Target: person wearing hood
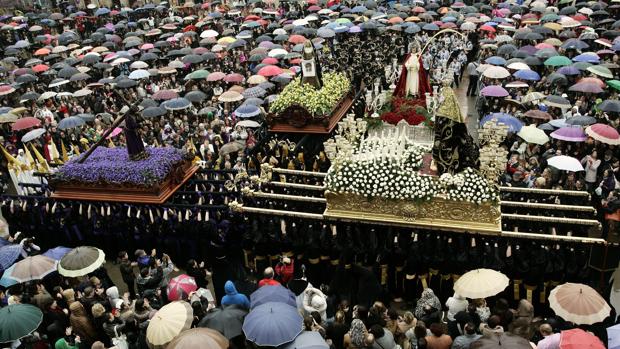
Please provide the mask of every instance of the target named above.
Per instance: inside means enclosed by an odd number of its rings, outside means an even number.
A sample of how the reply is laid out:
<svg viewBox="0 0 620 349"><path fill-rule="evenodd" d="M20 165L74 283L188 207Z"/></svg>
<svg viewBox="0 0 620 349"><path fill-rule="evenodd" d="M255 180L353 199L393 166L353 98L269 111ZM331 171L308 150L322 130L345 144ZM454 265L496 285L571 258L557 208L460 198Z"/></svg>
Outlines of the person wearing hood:
<svg viewBox="0 0 620 349"><path fill-rule="evenodd" d="M116 286L112 286L114 287L111 287L106 290L106 294L111 308L115 308L118 300L120 300L120 297L118 289Z"/></svg>
<svg viewBox="0 0 620 349"><path fill-rule="evenodd" d="M79 336L82 342L83 343L88 346L92 344L97 338L97 333L83 305L79 302L75 302L70 305L70 323L72 327L74 333Z"/></svg>
<svg viewBox="0 0 620 349"><path fill-rule="evenodd" d="M303 304L303 308L304 312L308 315L315 311L319 313L321 316L322 323L327 320L327 316L326 312L327 308L326 296L321 290L314 288L309 288L304 291Z"/></svg>
<svg viewBox="0 0 620 349"><path fill-rule="evenodd" d="M225 284L224 288L226 295L222 298L221 305L239 305L244 307L248 309L250 308L250 302L246 295L237 292L236 288L234 284L230 279Z"/></svg>

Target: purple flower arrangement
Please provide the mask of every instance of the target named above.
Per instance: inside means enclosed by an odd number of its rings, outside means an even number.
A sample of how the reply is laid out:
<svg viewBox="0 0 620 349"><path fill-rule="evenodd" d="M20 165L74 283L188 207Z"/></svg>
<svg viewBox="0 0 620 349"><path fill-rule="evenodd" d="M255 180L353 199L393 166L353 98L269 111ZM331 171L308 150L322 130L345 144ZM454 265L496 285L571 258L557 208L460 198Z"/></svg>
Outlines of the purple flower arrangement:
<svg viewBox="0 0 620 349"><path fill-rule="evenodd" d="M186 157L183 151L172 147L159 148L147 147L146 151L151 155L146 159L137 161L130 160L126 148L114 148L98 147L84 163L80 164L77 157L68 162L57 171L54 177L57 181L80 183L106 183L120 185L145 186L150 187L163 181L173 169L183 161Z"/></svg>

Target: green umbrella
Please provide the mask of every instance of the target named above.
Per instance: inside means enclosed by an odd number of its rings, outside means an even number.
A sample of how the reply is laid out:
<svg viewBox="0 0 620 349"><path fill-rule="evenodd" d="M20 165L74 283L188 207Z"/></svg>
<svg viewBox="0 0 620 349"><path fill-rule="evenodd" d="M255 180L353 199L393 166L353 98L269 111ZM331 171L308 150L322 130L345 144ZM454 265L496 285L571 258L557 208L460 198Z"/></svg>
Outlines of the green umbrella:
<svg viewBox="0 0 620 349"><path fill-rule="evenodd" d="M194 71L193 72L185 76L185 80L195 80L206 79L209 74L210 73L206 70L202 69Z"/></svg>
<svg viewBox="0 0 620 349"><path fill-rule="evenodd" d="M608 86L609 86L619 91L620 91L620 81L618 80L607 80L606 82Z"/></svg>
<svg viewBox="0 0 620 349"><path fill-rule="evenodd" d="M41 311L38 307L28 304L13 304L0 309L0 342L3 343L14 341L27 336L38 328L42 321L43 315Z"/></svg>
<svg viewBox="0 0 620 349"><path fill-rule="evenodd" d="M574 67L582 71L586 70L594 64L587 62L577 62L573 64Z"/></svg>
<svg viewBox="0 0 620 349"><path fill-rule="evenodd" d="M541 19L542 22L553 22L559 20L560 18L557 14L551 13L544 15Z"/></svg>
<svg viewBox="0 0 620 349"><path fill-rule="evenodd" d="M573 62L568 58L564 56L553 56L544 61L544 65L549 66L564 66L571 65Z"/></svg>
<svg viewBox="0 0 620 349"><path fill-rule="evenodd" d="M587 68L588 71L596 75L606 78L613 79L613 73L607 68L603 66L597 65L596 66L592 66Z"/></svg>

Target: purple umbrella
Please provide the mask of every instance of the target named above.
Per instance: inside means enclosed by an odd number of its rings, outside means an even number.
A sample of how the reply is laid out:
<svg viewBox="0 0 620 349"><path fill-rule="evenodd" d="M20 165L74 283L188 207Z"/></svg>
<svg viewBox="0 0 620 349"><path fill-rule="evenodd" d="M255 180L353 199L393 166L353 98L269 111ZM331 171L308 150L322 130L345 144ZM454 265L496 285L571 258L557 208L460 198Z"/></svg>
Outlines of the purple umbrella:
<svg viewBox="0 0 620 349"><path fill-rule="evenodd" d="M571 66L564 66L558 69L556 72L567 76L575 75L579 75L581 73L579 69L574 66L570 65Z"/></svg>
<svg viewBox="0 0 620 349"><path fill-rule="evenodd" d="M532 70L528 70L524 69L525 70L520 70L516 71L513 75L517 78L524 80L536 81L540 80L540 75L536 72Z"/></svg>
<svg viewBox="0 0 620 349"><path fill-rule="evenodd" d="M602 88L596 84L594 83L585 82L581 82L573 85L569 88L569 91L588 93L596 93L596 94L604 92Z"/></svg>
<svg viewBox="0 0 620 349"><path fill-rule="evenodd" d="M506 91L502 86L494 85L490 85L492 86L487 86L485 87L480 91L481 95L491 97L505 97L509 95L508 91Z"/></svg>
<svg viewBox="0 0 620 349"><path fill-rule="evenodd" d="M60 246L54 248L50 249L43 254L43 255L53 259L56 260L61 260L64 255L65 255L73 249L71 248Z"/></svg>
<svg viewBox="0 0 620 349"><path fill-rule="evenodd" d="M586 141L587 137L581 127L573 127L567 126L569 127L563 127L555 131L550 134L551 137L557 139L572 142L581 142Z"/></svg>
<svg viewBox="0 0 620 349"><path fill-rule="evenodd" d="M535 46L529 45L527 45L520 48L519 51L525 52L530 55L533 55L539 50L534 47Z"/></svg>

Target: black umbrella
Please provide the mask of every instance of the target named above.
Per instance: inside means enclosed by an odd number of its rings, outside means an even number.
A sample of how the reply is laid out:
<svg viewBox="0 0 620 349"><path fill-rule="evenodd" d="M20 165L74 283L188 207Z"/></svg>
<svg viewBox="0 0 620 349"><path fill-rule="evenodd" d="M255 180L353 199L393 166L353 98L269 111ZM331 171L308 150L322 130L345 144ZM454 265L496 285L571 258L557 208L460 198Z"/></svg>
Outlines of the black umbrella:
<svg viewBox="0 0 620 349"><path fill-rule="evenodd" d="M35 100L39 98L40 96L41 95L35 92L27 92L20 96L20 100L27 101L31 100Z"/></svg>
<svg viewBox="0 0 620 349"><path fill-rule="evenodd" d="M167 114L167 110L163 108L156 106L150 106L152 107L148 107L142 111L142 116L146 118L150 118L157 117Z"/></svg>
<svg viewBox="0 0 620 349"><path fill-rule="evenodd" d="M68 66L63 68L57 73L58 77L65 78L67 79L76 74L80 73L78 69L73 67Z"/></svg>
<svg viewBox="0 0 620 349"><path fill-rule="evenodd" d="M141 101L140 106L144 108L157 107L159 106L159 103L150 98L146 98Z"/></svg>
<svg viewBox="0 0 620 349"><path fill-rule="evenodd" d="M191 91L185 94L184 97L185 98L191 102L197 103L201 102L207 98L206 94L201 91L195 90L196 91Z"/></svg>
<svg viewBox="0 0 620 349"><path fill-rule="evenodd" d="M204 327L216 330L229 339L234 338L243 334L242 327L245 316L249 313L245 309L238 305L225 305L220 308L216 308L208 312L206 316L198 323L198 327Z"/></svg>
<svg viewBox="0 0 620 349"><path fill-rule="evenodd" d="M194 54L190 54L182 58L182 62L185 64L197 64L203 62L203 60L204 60L202 56Z"/></svg>
<svg viewBox="0 0 620 349"><path fill-rule="evenodd" d="M557 73L551 73L547 78L547 83L552 84L560 85L564 86L568 85L568 81L567 77L563 74Z"/></svg>
<svg viewBox="0 0 620 349"><path fill-rule="evenodd" d="M620 101L616 100L606 100L602 102L602 103L598 105L598 109L605 112L611 112L620 113Z"/></svg>
<svg viewBox="0 0 620 349"><path fill-rule="evenodd" d="M91 65L97 63L101 60L101 57L99 55L91 54L86 54L82 60L82 64L89 65Z"/></svg>
<svg viewBox="0 0 620 349"><path fill-rule="evenodd" d="M575 116L570 118L566 119L566 124L570 125L587 126L597 123L597 119L593 117L589 116Z"/></svg>
<svg viewBox="0 0 620 349"><path fill-rule="evenodd" d="M14 80L17 82L22 84L29 83L37 81L37 77L33 75L29 74L24 74L19 76Z"/></svg>
<svg viewBox="0 0 620 349"><path fill-rule="evenodd" d="M137 85L137 82L134 80L124 78L120 80L116 83L117 88L123 88L121 89L129 88L133 87Z"/></svg>
<svg viewBox="0 0 620 349"><path fill-rule="evenodd" d="M88 74L84 73L78 73L73 75L72 75L69 80L72 81L82 81L90 79L92 77Z"/></svg>

